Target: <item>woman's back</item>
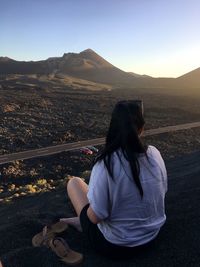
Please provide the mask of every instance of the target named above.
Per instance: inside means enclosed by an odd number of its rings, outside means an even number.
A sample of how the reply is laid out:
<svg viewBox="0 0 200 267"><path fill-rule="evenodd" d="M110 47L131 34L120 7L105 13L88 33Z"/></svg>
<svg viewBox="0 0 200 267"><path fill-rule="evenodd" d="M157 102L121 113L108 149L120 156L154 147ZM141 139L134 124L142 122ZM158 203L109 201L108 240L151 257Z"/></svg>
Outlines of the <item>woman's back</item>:
<svg viewBox="0 0 200 267"><path fill-rule="evenodd" d="M113 171L114 179L111 179L105 166L103 161L97 162L93 168L90 180L89 187L88 198L91 206L99 218L103 220L98 226L100 230L108 241L123 246L136 246L147 243L155 237L166 220L164 204L164 199L167 188L167 176L164 162L158 150L154 146L149 146L147 150L147 156L142 153L138 158L140 169L140 174L139 176L143 191L143 198L141 195L133 179L129 163L125 158L122 152L119 150L112 155Z"/></svg>

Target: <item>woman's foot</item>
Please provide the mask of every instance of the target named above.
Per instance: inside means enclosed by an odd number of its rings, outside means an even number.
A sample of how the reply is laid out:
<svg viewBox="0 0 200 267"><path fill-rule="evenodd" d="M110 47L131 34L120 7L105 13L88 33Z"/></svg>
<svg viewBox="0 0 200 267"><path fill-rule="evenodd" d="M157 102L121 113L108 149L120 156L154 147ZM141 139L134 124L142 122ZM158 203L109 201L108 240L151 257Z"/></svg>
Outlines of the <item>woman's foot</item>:
<svg viewBox="0 0 200 267"><path fill-rule="evenodd" d="M74 217L70 218L61 218L60 221L65 222L69 225L70 225L76 229L77 231L82 232L82 228L81 226L79 217Z"/></svg>

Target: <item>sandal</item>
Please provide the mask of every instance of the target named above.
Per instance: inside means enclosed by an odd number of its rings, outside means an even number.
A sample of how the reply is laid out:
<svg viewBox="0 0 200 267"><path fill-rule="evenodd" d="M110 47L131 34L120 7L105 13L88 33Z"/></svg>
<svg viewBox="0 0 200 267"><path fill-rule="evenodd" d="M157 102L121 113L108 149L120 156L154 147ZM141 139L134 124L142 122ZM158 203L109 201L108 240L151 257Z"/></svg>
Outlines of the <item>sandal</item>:
<svg viewBox="0 0 200 267"><path fill-rule="evenodd" d="M55 237L49 241L49 246L52 250L52 251L56 253L57 256L61 258L62 261L69 265L74 266L82 262L83 258L83 256L82 254L75 251L71 249L70 248L66 241L62 238L58 237Z"/></svg>
<svg viewBox="0 0 200 267"><path fill-rule="evenodd" d="M60 221L54 224L49 226L45 226L41 232L35 235L32 239L32 244L34 247L38 247L44 245L48 245L48 241L53 238L54 238L56 233L60 233L64 231L68 228L68 224L67 224L64 222Z"/></svg>

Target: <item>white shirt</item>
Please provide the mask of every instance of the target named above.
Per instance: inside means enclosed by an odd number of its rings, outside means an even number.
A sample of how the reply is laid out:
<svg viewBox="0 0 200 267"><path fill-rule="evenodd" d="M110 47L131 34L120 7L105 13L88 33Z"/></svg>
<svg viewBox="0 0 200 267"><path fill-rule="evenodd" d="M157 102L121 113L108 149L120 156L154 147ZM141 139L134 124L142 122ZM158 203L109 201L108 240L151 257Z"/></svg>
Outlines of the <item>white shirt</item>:
<svg viewBox="0 0 200 267"><path fill-rule="evenodd" d="M100 230L108 241L115 244L132 247L144 244L155 238L166 219L164 201L167 188L167 175L165 165L159 151L154 146L149 146L147 150L148 160L144 154L141 154L138 159L140 166L140 179L144 194L142 199L133 179L129 163L124 157L120 149L118 152L122 161L123 165L121 164L116 152L113 153L112 159L114 163L113 167L114 181L112 179L109 175L103 161L97 162L93 168L92 171L89 184L89 190L87 196L90 204L96 215L104 221L97 224Z"/></svg>

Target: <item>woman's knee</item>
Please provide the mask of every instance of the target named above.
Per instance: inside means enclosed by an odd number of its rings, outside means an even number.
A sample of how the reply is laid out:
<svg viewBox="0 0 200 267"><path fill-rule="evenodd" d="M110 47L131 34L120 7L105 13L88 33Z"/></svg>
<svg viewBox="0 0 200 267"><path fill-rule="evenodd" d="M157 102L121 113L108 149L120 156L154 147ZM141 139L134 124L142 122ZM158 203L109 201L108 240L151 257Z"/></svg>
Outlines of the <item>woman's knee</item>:
<svg viewBox="0 0 200 267"><path fill-rule="evenodd" d="M79 185L83 182L81 178L77 177L74 177L70 179L67 184L67 191L68 193L71 189L72 188L79 186L81 186Z"/></svg>

